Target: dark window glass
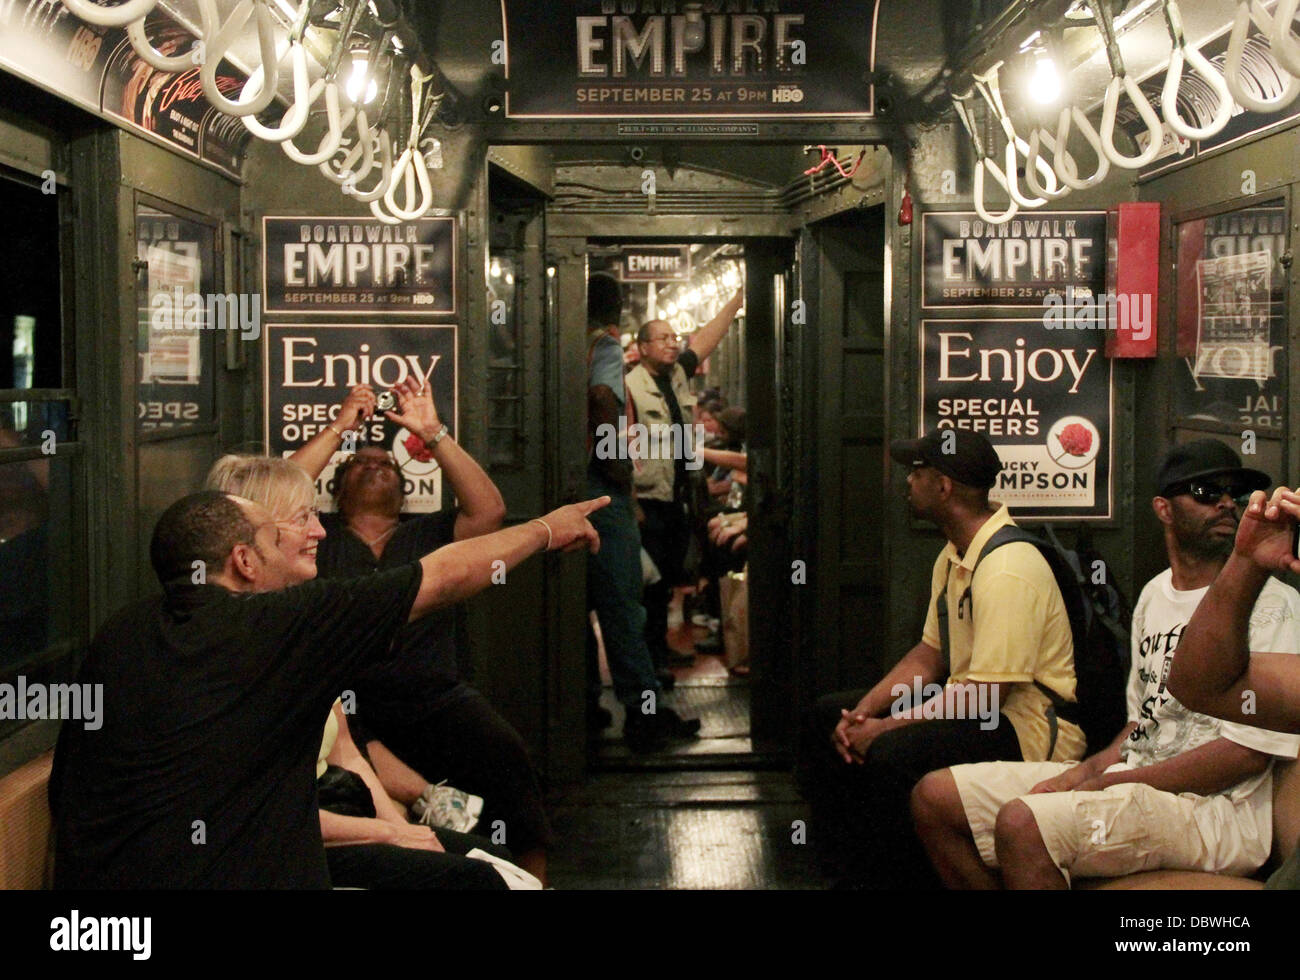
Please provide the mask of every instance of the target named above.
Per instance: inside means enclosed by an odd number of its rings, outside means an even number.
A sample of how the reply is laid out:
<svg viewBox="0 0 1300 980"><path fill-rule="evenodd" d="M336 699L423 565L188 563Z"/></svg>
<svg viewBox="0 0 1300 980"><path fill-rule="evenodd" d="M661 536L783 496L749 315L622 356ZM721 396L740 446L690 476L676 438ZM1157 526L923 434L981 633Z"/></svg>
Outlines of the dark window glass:
<svg viewBox="0 0 1300 980"><path fill-rule="evenodd" d="M0 219L3 223L6 246L5 284L0 291L0 389L61 388L63 381L57 195L41 193L40 188L0 177Z"/></svg>
<svg viewBox="0 0 1300 980"><path fill-rule="evenodd" d="M489 463L494 466L515 467L523 465L523 430L521 376L523 370L515 260L513 254L495 251L490 256L488 290L490 328L489 333Z"/></svg>
<svg viewBox="0 0 1300 980"><path fill-rule="evenodd" d="M0 638L0 680L53 644L70 638L73 569L70 518L72 512L71 481L71 457L56 456L0 464Z"/></svg>

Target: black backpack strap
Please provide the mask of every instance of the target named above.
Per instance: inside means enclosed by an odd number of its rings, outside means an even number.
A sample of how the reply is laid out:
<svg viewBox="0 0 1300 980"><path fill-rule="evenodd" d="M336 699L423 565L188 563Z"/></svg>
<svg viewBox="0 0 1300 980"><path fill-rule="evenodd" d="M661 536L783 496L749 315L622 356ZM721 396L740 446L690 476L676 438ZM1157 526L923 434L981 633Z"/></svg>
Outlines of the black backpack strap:
<svg viewBox="0 0 1300 980"><path fill-rule="evenodd" d="M949 562L945 573L945 577L936 602L936 610L940 639L941 662L945 683L951 672L951 664L949 630L949 611L947 597L947 591L951 570L951 562Z"/></svg>

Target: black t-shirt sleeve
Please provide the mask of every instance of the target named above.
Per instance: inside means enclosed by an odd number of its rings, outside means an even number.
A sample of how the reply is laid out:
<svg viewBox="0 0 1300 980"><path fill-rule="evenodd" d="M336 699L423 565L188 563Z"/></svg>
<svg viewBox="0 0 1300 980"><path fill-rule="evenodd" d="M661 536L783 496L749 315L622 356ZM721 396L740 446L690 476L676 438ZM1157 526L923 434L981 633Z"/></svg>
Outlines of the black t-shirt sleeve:
<svg viewBox="0 0 1300 980"><path fill-rule="evenodd" d="M698 369L700 363L700 359L697 353L692 349L688 349L679 355L677 362L683 369L688 379L694 376Z"/></svg>
<svg viewBox="0 0 1300 980"><path fill-rule="evenodd" d="M300 681L306 689L320 691L336 698L344 680L360 665L388 657L398 630L406 623L422 580L423 570L418 561L359 578L315 580L289 589L252 596L247 600L257 605L257 633L278 645L280 655L289 659L284 665L291 674L309 675Z"/></svg>

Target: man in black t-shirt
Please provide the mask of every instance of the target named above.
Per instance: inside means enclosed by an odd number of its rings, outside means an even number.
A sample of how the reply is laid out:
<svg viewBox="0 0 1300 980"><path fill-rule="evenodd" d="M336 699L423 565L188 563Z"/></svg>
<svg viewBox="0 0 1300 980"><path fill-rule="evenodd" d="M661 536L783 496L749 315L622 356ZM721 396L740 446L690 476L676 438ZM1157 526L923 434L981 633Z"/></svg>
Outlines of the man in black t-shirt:
<svg viewBox="0 0 1300 980"><path fill-rule="evenodd" d="M541 519L444 548L409 564L357 580L318 580L287 589L293 571L278 547L279 530L265 508L242 498L209 490L177 500L158 520L149 551L165 595L136 601L108 619L91 646L76 683L103 685L102 727L92 732L70 721L61 729L49 791L55 826L55 887L63 888L329 888L316 796L315 766L324 718L346 679L365 663L385 658L401 625L471 596L490 584L496 561L510 569L538 550L600 546L586 515L608 502L604 498L565 507Z"/></svg>
<svg viewBox="0 0 1300 980"><path fill-rule="evenodd" d="M652 456L642 461L634 477L636 499L645 517L640 531L642 544L661 573L660 582L645 588L646 625L644 637L659 669L679 659L667 645L668 607L674 586L679 584L690 534L688 458L696 459L692 408L696 402L686 383L723 339L742 306L744 290L738 291L715 317L691 336L687 349L679 352L679 339L667 320L650 320L641 327L637 339L640 363L628 373L625 385L635 404L637 421L648 429ZM682 657L684 664L694 661L692 656Z"/></svg>

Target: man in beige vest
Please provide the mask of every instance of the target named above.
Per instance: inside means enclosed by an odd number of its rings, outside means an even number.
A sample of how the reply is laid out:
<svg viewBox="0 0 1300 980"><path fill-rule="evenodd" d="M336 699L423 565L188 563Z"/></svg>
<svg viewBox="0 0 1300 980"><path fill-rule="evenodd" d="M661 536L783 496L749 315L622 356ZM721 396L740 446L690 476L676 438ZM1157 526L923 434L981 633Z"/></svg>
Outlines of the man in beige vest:
<svg viewBox="0 0 1300 980"><path fill-rule="evenodd" d="M641 327L637 339L640 362L626 377L627 389L635 404L637 421L646 427L651 451L635 477L635 495L645 518L641 528L642 543L661 573L660 582L645 589L646 624L645 637L658 669L667 666L679 656L669 650L666 637L668 605L674 585L678 584L690 534L688 461L698 460L694 439L692 409L696 400L688 386L688 380L720 342L735 319L743 301L743 290L737 292L714 318L692 335L684 352L671 324L663 320L650 320ZM683 656L686 663L694 657Z"/></svg>

